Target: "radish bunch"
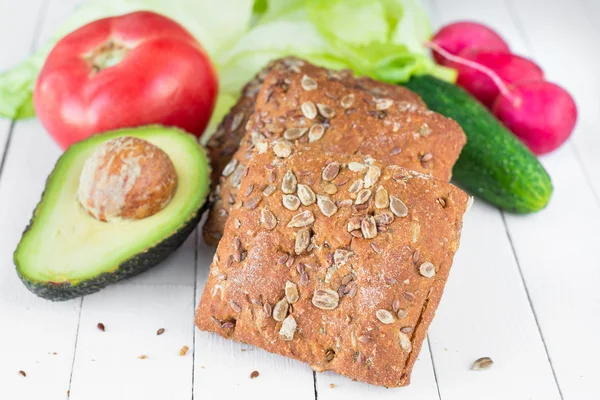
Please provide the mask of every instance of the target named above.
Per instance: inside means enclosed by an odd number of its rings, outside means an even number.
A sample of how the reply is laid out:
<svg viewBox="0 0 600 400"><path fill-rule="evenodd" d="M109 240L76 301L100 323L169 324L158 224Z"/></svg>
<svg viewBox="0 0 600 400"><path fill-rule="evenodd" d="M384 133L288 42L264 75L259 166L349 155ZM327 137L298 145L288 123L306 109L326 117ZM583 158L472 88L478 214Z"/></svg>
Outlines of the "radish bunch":
<svg viewBox="0 0 600 400"><path fill-rule="evenodd" d="M458 71L457 83L488 107L508 128L536 154L540 155L553 151L566 141L573 131L577 117L577 109L574 101L568 92L556 84L546 81L542 69L532 60L511 53L507 44L497 33L482 24L471 22L458 22L446 26L439 31L428 45L434 52L437 63L454 68Z"/></svg>

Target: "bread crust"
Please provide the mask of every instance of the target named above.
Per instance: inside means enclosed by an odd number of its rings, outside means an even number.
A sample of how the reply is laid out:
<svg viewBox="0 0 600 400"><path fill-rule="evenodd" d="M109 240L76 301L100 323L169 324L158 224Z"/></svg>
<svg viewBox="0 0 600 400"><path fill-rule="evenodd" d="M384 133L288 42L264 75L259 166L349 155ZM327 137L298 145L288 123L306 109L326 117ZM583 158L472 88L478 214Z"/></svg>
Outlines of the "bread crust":
<svg viewBox="0 0 600 400"><path fill-rule="evenodd" d="M219 137L229 138L219 144L223 150L219 153L217 140L210 143L209 150L213 155L213 204L204 228L204 237L207 242L215 244L220 239L231 205L235 202L243 170L252 156L253 149L258 145L265 147L264 141L270 146L286 137L291 138L285 141L294 147L298 144L329 152L366 155L420 172L427 173L447 181L451 176L451 170L466 140L464 133L457 123L427 109L419 97L405 88L375 81L369 78L356 78L348 71L331 71L294 58L288 58L272 63L260 77L261 83L254 105L254 111L245 122L245 134L239 139L243 129L239 128L232 134L223 133ZM230 154L237 141L240 145L226 167L222 165L226 158L222 154ZM244 95L240 104L234 108L234 113L252 102ZM323 129L322 137L315 139L320 134L309 130L313 125L321 125ZM290 129L306 130L299 138L289 134ZM228 116L224 122L223 132L227 132L227 126L234 117Z"/></svg>
<svg viewBox="0 0 600 400"><path fill-rule="evenodd" d="M300 144L291 155L279 158L270 147L260 155L257 149L245 170L238 195L217 250L196 316L196 324L199 329L212 332L308 363L316 371L330 370L359 381L388 387L403 386L409 383L412 369L440 299L459 241L463 215L470 199L463 191L444 181L364 156L322 152ZM283 195L298 197L300 204L296 210L285 208Z"/></svg>

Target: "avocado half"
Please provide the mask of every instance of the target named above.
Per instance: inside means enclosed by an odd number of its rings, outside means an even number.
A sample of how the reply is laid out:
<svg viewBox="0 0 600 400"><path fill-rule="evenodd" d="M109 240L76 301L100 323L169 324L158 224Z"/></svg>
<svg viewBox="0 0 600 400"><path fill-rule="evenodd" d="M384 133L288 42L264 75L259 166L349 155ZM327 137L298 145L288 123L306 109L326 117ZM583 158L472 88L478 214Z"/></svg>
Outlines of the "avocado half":
<svg viewBox="0 0 600 400"><path fill-rule="evenodd" d="M158 126L146 126L138 128L118 130L94 136L71 146L59 159L47 180L44 192L14 254L17 273L27 288L40 297L56 301L65 300L92 293L122 279L137 275L156 265L176 250L195 229L203 213L210 187L210 168L204 149L198 143L196 137L177 129ZM80 175L85 161L103 142L123 136L131 136L145 140L165 151L173 163L178 176L178 186L172 199L164 209L149 217L137 220L126 220L108 223L100 221L89 215L78 202L77 195Z"/></svg>

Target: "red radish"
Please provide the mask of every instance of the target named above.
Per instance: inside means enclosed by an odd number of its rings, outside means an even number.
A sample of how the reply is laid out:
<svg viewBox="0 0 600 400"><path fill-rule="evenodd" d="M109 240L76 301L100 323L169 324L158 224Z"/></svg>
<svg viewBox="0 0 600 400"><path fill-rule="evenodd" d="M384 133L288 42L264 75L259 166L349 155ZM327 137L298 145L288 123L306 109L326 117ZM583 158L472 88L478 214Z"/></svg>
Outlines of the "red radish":
<svg viewBox="0 0 600 400"><path fill-rule="evenodd" d="M478 48L490 51L509 51L509 46L497 33L488 27L480 23L465 21L448 24L437 32L431 41L452 54L457 54L468 48ZM446 65L446 59L438 54L433 53L437 63L442 65Z"/></svg>
<svg viewBox="0 0 600 400"><path fill-rule="evenodd" d="M577 118L577 109L574 100L566 90L555 84L546 81L539 80L517 83L510 88L510 97L500 94L494 103L492 110L499 119L537 155L545 154L554 150L566 141L573 131Z"/></svg>
<svg viewBox="0 0 600 400"><path fill-rule="evenodd" d="M471 61L488 68L507 84L513 84L521 81L538 80L544 80L544 74L541 68L532 61L526 58L506 52L496 52L482 51L478 49L467 49L459 54L459 57ZM450 62L446 65L458 70L458 75L457 84L469 92L488 107L491 107L499 92L498 86L494 82L487 74L469 66L455 62Z"/></svg>

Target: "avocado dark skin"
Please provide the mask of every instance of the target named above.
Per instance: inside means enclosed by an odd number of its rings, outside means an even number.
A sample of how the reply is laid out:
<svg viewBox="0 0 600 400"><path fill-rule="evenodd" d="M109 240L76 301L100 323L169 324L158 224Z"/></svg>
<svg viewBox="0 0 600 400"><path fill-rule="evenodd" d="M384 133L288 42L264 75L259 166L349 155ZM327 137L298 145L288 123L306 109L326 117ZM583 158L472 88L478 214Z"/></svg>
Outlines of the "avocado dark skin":
<svg viewBox="0 0 600 400"><path fill-rule="evenodd" d="M58 283L37 283L28 281L19 275L22 282L28 289L39 297L53 301L64 301L94 293L117 281L135 276L155 266L164 260L183 244L184 242L195 229L208 205L206 202L195 214L170 236L144 252L136 255L122 263L117 270L113 272L101 274L92 279L86 280L73 286L70 282ZM30 228L31 224L25 230L25 233Z"/></svg>

